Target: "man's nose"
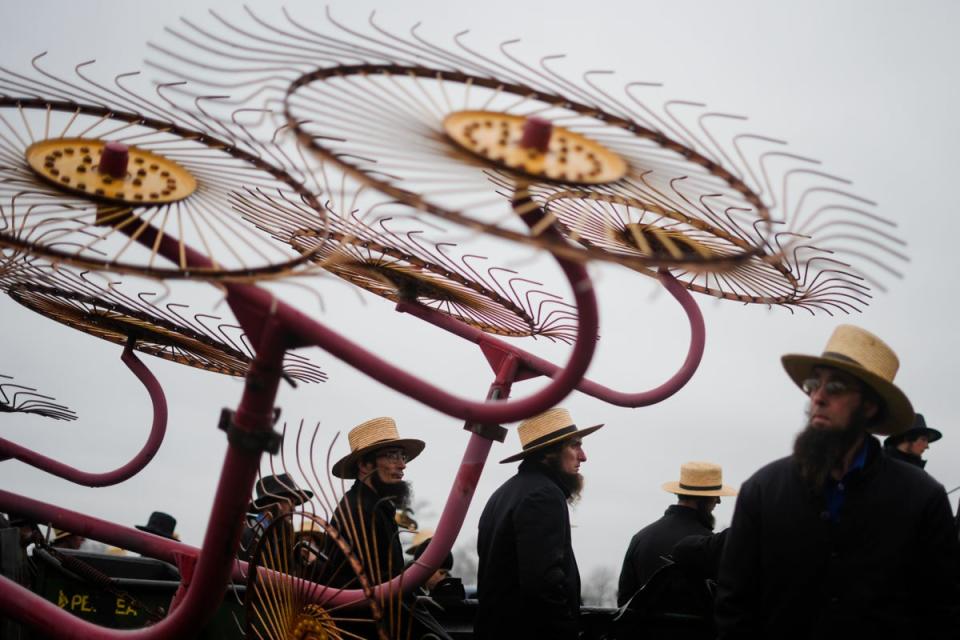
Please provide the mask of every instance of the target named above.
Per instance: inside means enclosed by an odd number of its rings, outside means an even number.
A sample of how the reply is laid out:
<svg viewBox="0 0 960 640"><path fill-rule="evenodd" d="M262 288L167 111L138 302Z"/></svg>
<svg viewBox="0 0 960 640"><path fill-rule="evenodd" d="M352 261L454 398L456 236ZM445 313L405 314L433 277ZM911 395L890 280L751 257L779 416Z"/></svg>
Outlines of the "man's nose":
<svg viewBox="0 0 960 640"><path fill-rule="evenodd" d="M578 449L578 460L581 462L585 462L587 459L587 457L582 449Z"/></svg>
<svg viewBox="0 0 960 640"><path fill-rule="evenodd" d="M404 470L406 467L406 461L405 461L401 458L400 458L398 463L401 470Z"/></svg>
<svg viewBox="0 0 960 640"><path fill-rule="evenodd" d="M828 395L825 389L825 384L822 384L810 395L810 399L813 404L821 405L826 403L826 399Z"/></svg>

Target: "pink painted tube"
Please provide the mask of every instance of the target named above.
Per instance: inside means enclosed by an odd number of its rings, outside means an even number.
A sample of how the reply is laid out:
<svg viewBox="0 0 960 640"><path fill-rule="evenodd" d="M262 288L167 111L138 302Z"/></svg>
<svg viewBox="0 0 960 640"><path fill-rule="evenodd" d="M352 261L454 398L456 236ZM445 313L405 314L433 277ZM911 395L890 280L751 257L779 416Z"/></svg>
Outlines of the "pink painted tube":
<svg viewBox="0 0 960 640"><path fill-rule="evenodd" d="M120 630L104 628L79 619L19 585L5 578L0 578L0 614L27 624L42 634L55 638L102 640L140 639L153 640L192 637L212 616L221 602L227 582L230 578L249 497L257 474L261 451L238 446L232 440L225 457L208 526L192 579L184 597L168 616L153 626L134 630ZM262 334L256 356L249 370L243 396L233 421L234 428L250 436L272 430L274 401L282 370L282 360L288 344L269 322ZM14 503L11 511L27 516L34 515L39 503L0 490L0 504ZM81 521L75 532L82 533L90 528L89 519L85 524ZM62 524L67 519L58 515L49 521Z"/></svg>
<svg viewBox="0 0 960 640"><path fill-rule="evenodd" d="M472 421L495 423L519 421L553 407L570 393L586 372L595 351L599 322L597 302L592 283L583 264L555 256L570 283L578 311L578 331L571 355L565 367L553 367L552 382L538 392L523 399L494 402L481 402L453 395L391 363L275 298L268 292L252 285L224 283L228 292L227 301L248 336L255 340L266 317L275 318L290 333L291 347L316 345L383 384L449 416ZM196 251L149 227L137 236L137 241L152 248L155 244L158 252L177 264L185 263L195 267L209 267L212 263Z"/></svg>
<svg viewBox="0 0 960 640"><path fill-rule="evenodd" d="M614 405L633 408L657 403L676 393L689 381L701 362L705 345L705 326L702 314L696 302L688 291L668 273L661 271L659 278L664 287L681 305L687 315L691 332L690 344L685 360L679 369L666 382L651 390L640 392L624 392L612 389L584 378L576 386L576 390ZM411 314L483 347L488 346L514 355L528 369L552 378L560 369L557 365L447 316L419 304L401 303L396 306L399 311Z"/></svg>
<svg viewBox="0 0 960 640"><path fill-rule="evenodd" d="M121 359L143 384L150 396L153 406L153 420L147 441L141 449L131 460L120 467L111 471L102 473L93 473L80 470L0 437L0 455L11 457L48 473L75 483L90 487L100 487L114 485L131 478L142 470L154 457L162 444L166 431L168 411L165 396L159 382L128 346L124 349Z"/></svg>

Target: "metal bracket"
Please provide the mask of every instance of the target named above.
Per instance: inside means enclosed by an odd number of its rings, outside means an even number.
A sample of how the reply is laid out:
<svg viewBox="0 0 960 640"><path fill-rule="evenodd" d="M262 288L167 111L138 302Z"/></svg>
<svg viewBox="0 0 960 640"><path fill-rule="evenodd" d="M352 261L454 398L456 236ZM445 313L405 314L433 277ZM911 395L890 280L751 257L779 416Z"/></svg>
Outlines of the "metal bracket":
<svg viewBox="0 0 960 640"><path fill-rule="evenodd" d="M234 421L235 411L224 407L221 413L218 425L219 429L226 432L228 440L230 444L249 451L259 452L278 453L282 442L282 434L271 430L259 432L253 432L239 428ZM279 409L275 409L273 416L275 424L280 414Z"/></svg>
<svg viewBox="0 0 960 640"><path fill-rule="evenodd" d="M504 442L508 432L507 429L498 424L494 424L471 422L467 422L464 426L465 430L475 433L480 436L490 440L495 440L499 442Z"/></svg>

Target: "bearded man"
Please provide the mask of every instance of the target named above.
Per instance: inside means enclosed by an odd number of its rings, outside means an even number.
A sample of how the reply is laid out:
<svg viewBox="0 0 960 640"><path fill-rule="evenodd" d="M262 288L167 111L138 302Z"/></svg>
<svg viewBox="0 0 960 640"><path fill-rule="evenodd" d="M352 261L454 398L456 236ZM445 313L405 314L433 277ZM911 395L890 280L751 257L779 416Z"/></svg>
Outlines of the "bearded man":
<svg viewBox="0 0 960 640"><path fill-rule="evenodd" d="M395 421L387 416L364 422L351 430L348 435L351 452L332 466L332 474L339 478L356 480L340 501L330 522L340 535L350 542L353 552L361 562L373 585L384 582L400 574L404 568L404 559L396 522L396 512L409 507L411 496L409 484L403 480L406 465L423 451L425 444L421 439L400 439ZM360 588L354 573L339 547L329 537L324 552L327 560L320 582L335 587Z"/></svg>
<svg viewBox="0 0 960 640"><path fill-rule="evenodd" d="M661 486L665 491L677 495L677 504L669 506L661 518L638 531L631 540L625 555L620 574L617 599L619 607L625 605L656 571L668 563L665 557L669 555L676 544L688 536L703 536L712 534L715 526L714 509L720 502L722 496L735 496L737 491L722 483L722 469L719 465L708 462L688 462L681 466L679 481L668 482Z"/></svg>
<svg viewBox="0 0 960 640"><path fill-rule="evenodd" d="M958 638L960 552L945 489L921 470L883 455L875 434L895 434L913 422L914 413L909 400L893 382L900 360L881 339L857 327L842 324L836 329L821 356L785 355L781 360L789 376L810 398L807 425L795 440L793 455L774 462L755 473L741 488L721 561L715 618L721 638L930 638Z"/></svg>
<svg viewBox="0 0 960 640"><path fill-rule="evenodd" d="M555 408L519 424L518 432L523 451L500 462L522 461L516 474L504 483L489 499L479 520L478 551L478 612L473 636L478 639L547 638L561 640L577 638L580 601L580 577L572 547L568 504L579 498L583 481L578 468L587 459L582 447L582 439L603 425L578 430L567 409Z"/></svg>

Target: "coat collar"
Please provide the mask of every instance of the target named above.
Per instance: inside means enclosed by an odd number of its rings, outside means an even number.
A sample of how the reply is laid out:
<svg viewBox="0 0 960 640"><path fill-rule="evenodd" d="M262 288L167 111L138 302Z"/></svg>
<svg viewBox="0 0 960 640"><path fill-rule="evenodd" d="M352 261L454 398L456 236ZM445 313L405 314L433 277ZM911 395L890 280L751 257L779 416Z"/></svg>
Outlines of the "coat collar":
<svg viewBox="0 0 960 640"><path fill-rule="evenodd" d="M700 514L696 509L686 506L677 504L673 504L668 507L664 513L664 517L675 518L682 519L697 523L707 528L712 530L711 526L703 521Z"/></svg>
<svg viewBox="0 0 960 640"><path fill-rule="evenodd" d="M522 461L518 468L518 473L523 473L538 474L546 476L562 490L566 498L570 497L571 493L563 483L558 473L552 468L538 460L530 459Z"/></svg>

